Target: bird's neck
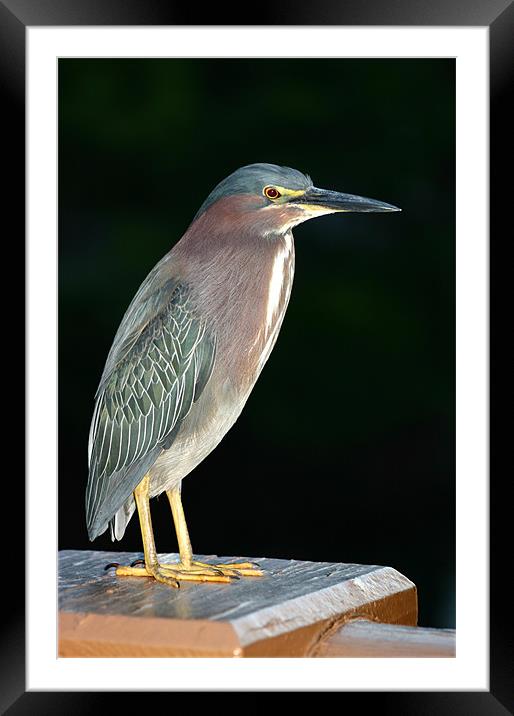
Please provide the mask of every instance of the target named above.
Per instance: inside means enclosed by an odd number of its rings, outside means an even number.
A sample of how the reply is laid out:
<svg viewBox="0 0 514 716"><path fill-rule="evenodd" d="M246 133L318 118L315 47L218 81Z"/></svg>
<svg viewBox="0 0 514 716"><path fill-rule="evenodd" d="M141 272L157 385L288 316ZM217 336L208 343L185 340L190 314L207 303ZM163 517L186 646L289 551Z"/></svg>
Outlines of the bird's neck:
<svg viewBox="0 0 514 716"><path fill-rule="evenodd" d="M237 238L213 231L206 235L202 230L202 248L196 249L196 238L185 236L177 246L177 258L181 259L182 273L189 275L189 281L195 288L199 310L216 332L217 338L217 357L228 374L245 375L252 384L262 369L275 343L289 300L294 274L294 242L291 232L264 235L242 231Z"/></svg>

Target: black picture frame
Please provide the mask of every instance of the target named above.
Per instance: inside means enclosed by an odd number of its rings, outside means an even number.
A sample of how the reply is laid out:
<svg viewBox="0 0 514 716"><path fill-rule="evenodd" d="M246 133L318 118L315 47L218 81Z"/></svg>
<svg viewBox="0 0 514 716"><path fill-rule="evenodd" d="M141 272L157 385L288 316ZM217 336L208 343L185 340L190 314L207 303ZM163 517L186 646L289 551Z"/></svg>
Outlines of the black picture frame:
<svg viewBox="0 0 514 716"><path fill-rule="evenodd" d="M488 26L490 33L490 152L491 176L490 203L490 254L491 282L499 263L497 255L503 242L500 233L507 224L511 183L502 179L509 176L510 154L505 149L513 120L507 110L507 92L511 83L513 66L514 6L510 0L401 0L363 0L340 3L329 0L319 0L315 4L285 2L261 5L254 19L242 15L241 7L216 5L200 11L202 22L198 24L199 8L167 0L106 0L100 3L95 0L0 0L0 63L4 134L11 154L4 191L5 213L14 218L9 233L9 244L13 249L24 247L25 185L25 55L26 27L31 26L123 25L327 25ZM509 544L507 511L509 502L502 495L499 446L505 444L494 428L500 424L491 411L490 428L491 463L490 498L491 517L490 550L490 691L361 693L356 696L367 699L367 706L379 708L381 713L410 714L485 714L493 716L512 712L512 674L508 672L512 657L508 619L512 611L509 601L510 591L504 583L504 546ZM0 712L16 715L27 713L91 713L103 701L115 703L122 695L91 692L25 692L25 599L22 573L13 572L4 583L8 599L0 643ZM23 482L20 476L17 492L17 549L21 555L24 549L23 531L20 525L23 513ZM495 408L502 391L498 381L490 380L491 407ZM493 323L491 327L491 359L499 352ZM491 291L491 309L499 305L500 292ZM4 548L13 561L12 545L4 544ZM130 694L132 706L137 706L138 695ZM344 702L355 694L343 693ZM18 320L19 340L24 340Z"/></svg>

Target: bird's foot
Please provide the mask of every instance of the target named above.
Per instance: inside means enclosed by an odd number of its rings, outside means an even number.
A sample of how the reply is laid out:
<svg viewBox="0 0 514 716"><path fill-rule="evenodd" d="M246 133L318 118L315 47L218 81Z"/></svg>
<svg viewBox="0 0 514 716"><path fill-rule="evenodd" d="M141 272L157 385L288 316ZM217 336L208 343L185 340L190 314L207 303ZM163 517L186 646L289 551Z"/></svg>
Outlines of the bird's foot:
<svg viewBox="0 0 514 716"><path fill-rule="evenodd" d="M157 581L168 585L175 588L179 588L180 584L173 574L172 575L162 568L162 565L158 564L147 564L142 560L137 560L129 566L120 565L115 563L106 566L105 570L112 566L116 568L116 576L125 576L152 577ZM143 566L139 567L135 565L142 564Z"/></svg>
<svg viewBox="0 0 514 716"><path fill-rule="evenodd" d="M220 572L225 575L238 578L244 576L249 576L254 577L263 576L264 572L260 568L258 564L250 562L245 562L225 564L219 564L211 565L193 560L192 565L201 569L213 569Z"/></svg>
<svg viewBox="0 0 514 716"><path fill-rule="evenodd" d="M173 563L145 564L144 560L137 560L129 566L111 565L116 567L116 576L136 576L151 577L162 583L178 588L180 581L192 581L226 583L244 576L262 576L263 573L256 564L249 562L211 565L195 561L186 564L181 562ZM141 563L141 567L135 566Z"/></svg>

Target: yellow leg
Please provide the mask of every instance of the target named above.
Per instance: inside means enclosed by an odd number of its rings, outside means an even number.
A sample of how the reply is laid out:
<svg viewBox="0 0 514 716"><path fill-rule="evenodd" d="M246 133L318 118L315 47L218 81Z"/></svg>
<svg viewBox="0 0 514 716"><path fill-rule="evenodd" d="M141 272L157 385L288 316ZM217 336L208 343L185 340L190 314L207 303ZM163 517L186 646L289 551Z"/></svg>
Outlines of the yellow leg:
<svg viewBox="0 0 514 716"><path fill-rule="evenodd" d="M179 547L180 561L172 564L164 564L158 562L153 533L149 501L149 478L147 474L134 491L140 522L144 549L145 567L125 566L117 566L116 575L121 576L135 576L152 577L158 581L178 589L180 581L229 582L242 576L262 576L262 572L257 566L249 562L233 564L209 565L194 560L180 495L180 487L167 492L171 507L177 534Z"/></svg>
<svg viewBox="0 0 514 716"><path fill-rule="evenodd" d="M145 567L117 566L116 575L121 576L135 576L152 577L160 582L176 588L180 586L179 581L226 582L230 582L235 575L224 574L221 569L200 567L191 561L185 570L182 563L170 564L159 564L153 534L149 501L149 478L147 474L133 492L135 498L139 516L142 535L145 559Z"/></svg>
<svg viewBox="0 0 514 716"><path fill-rule="evenodd" d="M180 569L184 572L191 574L204 572L211 573L215 572L226 577L255 576L262 576L263 572L254 564L250 562L211 565L193 560L193 553L181 499L181 484L173 489L167 491L168 498L170 503L176 531L179 549L180 561Z"/></svg>
<svg viewBox="0 0 514 716"><path fill-rule="evenodd" d="M192 548L185 517L181 499L181 487L180 485L172 490L167 490L167 495L169 500L175 526L179 549L180 560L182 564L187 565L192 564L193 558Z"/></svg>
<svg viewBox="0 0 514 716"><path fill-rule="evenodd" d="M117 567L116 574L122 576L152 576L158 581L167 584L176 588L180 586L177 580L173 577L163 572L160 567L157 556L153 534L149 501L149 475L147 474L139 484L134 491L135 498L139 516L142 535L145 559L145 568Z"/></svg>

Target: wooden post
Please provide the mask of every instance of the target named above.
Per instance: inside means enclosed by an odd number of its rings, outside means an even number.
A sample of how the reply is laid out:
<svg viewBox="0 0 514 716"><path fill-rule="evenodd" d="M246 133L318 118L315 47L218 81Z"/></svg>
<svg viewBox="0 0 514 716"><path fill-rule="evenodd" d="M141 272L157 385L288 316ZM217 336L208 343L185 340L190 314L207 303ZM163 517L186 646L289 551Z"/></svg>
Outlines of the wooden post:
<svg viewBox="0 0 514 716"><path fill-rule="evenodd" d="M353 631L353 648L340 627L359 618L396 625L415 626L417 622L417 598L415 584L391 567L259 558L249 558L259 564L265 572L265 577L247 578L228 584L182 582L181 588L177 590L143 577L117 577L113 570L106 572L103 567L110 562L128 564L143 555L131 553L65 550L59 553L59 656L64 657L177 657L340 656L342 638L346 656L351 656L357 637ZM201 560L213 563L232 562L248 558L199 556ZM178 561L176 554L159 555L162 562Z"/></svg>

